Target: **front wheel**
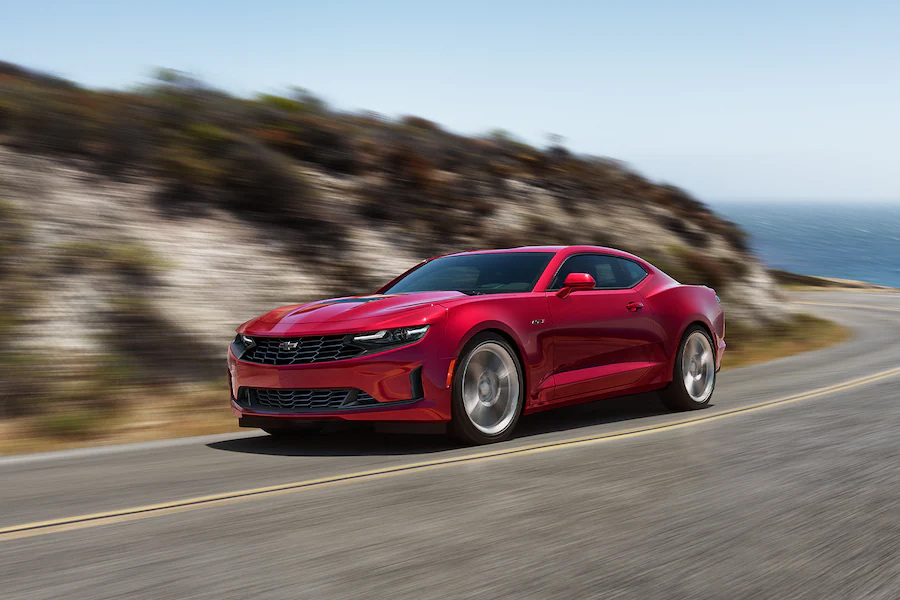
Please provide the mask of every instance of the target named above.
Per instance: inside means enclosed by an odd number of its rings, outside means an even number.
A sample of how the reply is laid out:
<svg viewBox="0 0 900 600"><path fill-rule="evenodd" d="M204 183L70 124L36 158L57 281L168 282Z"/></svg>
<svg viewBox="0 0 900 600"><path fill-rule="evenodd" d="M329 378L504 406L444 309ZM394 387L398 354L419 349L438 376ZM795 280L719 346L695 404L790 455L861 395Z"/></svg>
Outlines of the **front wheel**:
<svg viewBox="0 0 900 600"><path fill-rule="evenodd" d="M513 348L500 336L489 332L476 335L465 347L458 361L453 380L452 399L452 417L451 428L457 438L469 444L485 444L507 439L511 434L522 412L524 393L524 382L521 365Z"/></svg>
<svg viewBox="0 0 900 600"><path fill-rule="evenodd" d="M676 356L672 382L660 394L662 403L671 410L678 411L694 410L708 406L714 390L716 377L715 354L709 334L700 325L694 325L687 330L683 337Z"/></svg>

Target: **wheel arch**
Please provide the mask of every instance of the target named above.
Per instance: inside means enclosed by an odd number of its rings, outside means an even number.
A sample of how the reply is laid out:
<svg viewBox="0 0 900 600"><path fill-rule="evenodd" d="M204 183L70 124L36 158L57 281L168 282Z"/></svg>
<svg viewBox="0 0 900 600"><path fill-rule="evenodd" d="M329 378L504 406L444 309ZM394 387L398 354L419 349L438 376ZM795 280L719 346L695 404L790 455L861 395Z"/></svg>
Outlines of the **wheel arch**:
<svg viewBox="0 0 900 600"><path fill-rule="evenodd" d="M695 315L689 318L680 330L676 338L677 342L672 349L668 372L670 376L670 380L674 378L674 371L678 352L687 333L693 326L699 326L709 337L713 345L714 352L715 351L716 337L710 324L704 319L702 315Z"/></svg>
<svg viewBox="0 0 900 600"><path fill-rule="evenodd" d="M528 399L527 386L528 379L525 366L522 357L522 350L513 335L503 329L494 327L483 327L471 330L460 347L453 369L453 387L451 391L451 430L456 436L464 441L481 444L496 439L506 439L514 429L517 422L523 413ZM511 349L514 360L518 363L520 376L522 381L519 406L517 412L511 414L511 420L507 427L495 436L486 432L478 433L478 426L474 425L468 416L461 414L457 411L465 412L463 405L462 390L460 386L465 353L467 349L480 336L485 336L479 341L487 343L491 340L498 340L493 344L499 347L499 341L505 342ZM475 344L472 349L477 348L481 344ZM485 434L493 437L484 438Z"/></svg>
<svg viewBox="0 0 900 600"><path fill-rule="evenodd" d="M525 386L526 391L527 389L527 371L525 367L525 363L522 351L517 341L508 333L502 329L494 328L488 328L480 331L479 333L492 333L497 335L507 341L515 353L521 369L522 371L523 383Z"/></svg>
<svg viewBox="0 0 900 600"><path fill-rule="evenodd" d="M679 345L684 336L690 328L696 325L700 326L709 336L711 341L714 343L715 341L715 336L709 324L700 318L696 318L688 323L684 328L681 335L679 339Z"/></svg>
<svg viewBox="0 0 900 600"><path fill-rule="evenodd" d="M478 328L474 328L468 332L459 345L457 353L457 361L454 367L454 377L460 365L459 359L468 344L478 335L485 333L490 333L496 335L508 343L513 350L520 366L523 382L523 389L525 392L525 401L523 405L528 402L528 387L530 380L528 371L521 346L514 336L514 335L504 329L493 324L486 324L482 327Z"/></svg>
<svg viewBox="0 0 900 600"><path fill-rule="evenodd" d="M651 307L665 333L664 348L669 367L668 371L670 375L674 366L675 356L688 328L695 324L702 326L713 343L713 348L717 353L717 360L721 353L721 342L724 336L724 314L718 299L713 290L704 286L679 285L644 294Z"/></svg>

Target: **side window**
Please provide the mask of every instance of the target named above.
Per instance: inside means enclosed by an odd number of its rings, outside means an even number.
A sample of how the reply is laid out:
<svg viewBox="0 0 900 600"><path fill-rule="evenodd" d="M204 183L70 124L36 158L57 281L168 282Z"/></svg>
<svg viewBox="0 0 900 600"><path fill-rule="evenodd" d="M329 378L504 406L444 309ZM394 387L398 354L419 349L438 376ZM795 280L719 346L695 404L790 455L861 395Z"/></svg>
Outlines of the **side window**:
<svg viewBox="0 0 900 600"><path fill-rule="evenodd" d="M627 281L627 287L632 287L644 279L648 274L642 266L635 262L625 259L619 259L625 269Z"/></svg>
<svg viewBox="0 0 900 600"><path fill-rule="evenodd" d="M560 268L548 289L549 291L560 290L567 275L571 273L588 273L595 279L596 285L594 289L623 289L632 287L645 278L647 273L641 266L630 260L609 255L595 254L580 254L568 258Z"/></svg>

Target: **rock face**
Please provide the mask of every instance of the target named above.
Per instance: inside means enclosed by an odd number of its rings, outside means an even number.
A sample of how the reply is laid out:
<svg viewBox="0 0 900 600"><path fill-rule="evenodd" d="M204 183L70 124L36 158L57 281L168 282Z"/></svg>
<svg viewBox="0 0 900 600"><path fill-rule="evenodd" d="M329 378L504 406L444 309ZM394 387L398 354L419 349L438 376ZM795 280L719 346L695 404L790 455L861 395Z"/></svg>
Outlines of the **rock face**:
<svg viewBox="0 0 900 600"><path fill-rule="evenodd" d="M650 260L683 282L710 284L726 299L728 319L754 323L783 318L785 309L773 280L743 246L739 232L705 208L671 188L648 187L645 203L615 195L594 199L568 197L565 189L555 190L513 176L472 188L467 207L446 206L421 213L414 198L393 202L385 181L372 176L339 175L307 162L291 167L312 191L318 220L340 232L341 244L297 242L307 231L239 216L232 211L208 206L195 210L174 210L158 201L167 182L145 174L123 181L96 174L86 165L0 147L0 194L10 215L3 222L23 234L17 245L4 251L27 277L28 301L20 305L22 342L46 355L75 356L125 352L148 367L149 378L219 376L222 355L236 325L275 306L339 294L367 293L420 260L437 253L476 248L549 243L605 245L624 248ZM182 372L172 366L173 347L188 365ZM438 171L431 175L452 183L457 174Z"/></svg>

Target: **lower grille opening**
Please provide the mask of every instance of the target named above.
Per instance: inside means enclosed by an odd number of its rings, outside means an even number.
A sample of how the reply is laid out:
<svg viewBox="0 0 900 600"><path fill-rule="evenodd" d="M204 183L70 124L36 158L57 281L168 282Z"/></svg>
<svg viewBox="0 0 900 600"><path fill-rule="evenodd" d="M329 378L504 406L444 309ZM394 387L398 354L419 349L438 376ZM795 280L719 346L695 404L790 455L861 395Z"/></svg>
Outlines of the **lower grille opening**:
<svg viewBox="0 0 900 600"><path fill-rule="evenodd" d="M281 389L259 388L241 388L239 404L245 407L272 412L323 412L376 406L380 403L364 391L355 388Z"/></svg>

